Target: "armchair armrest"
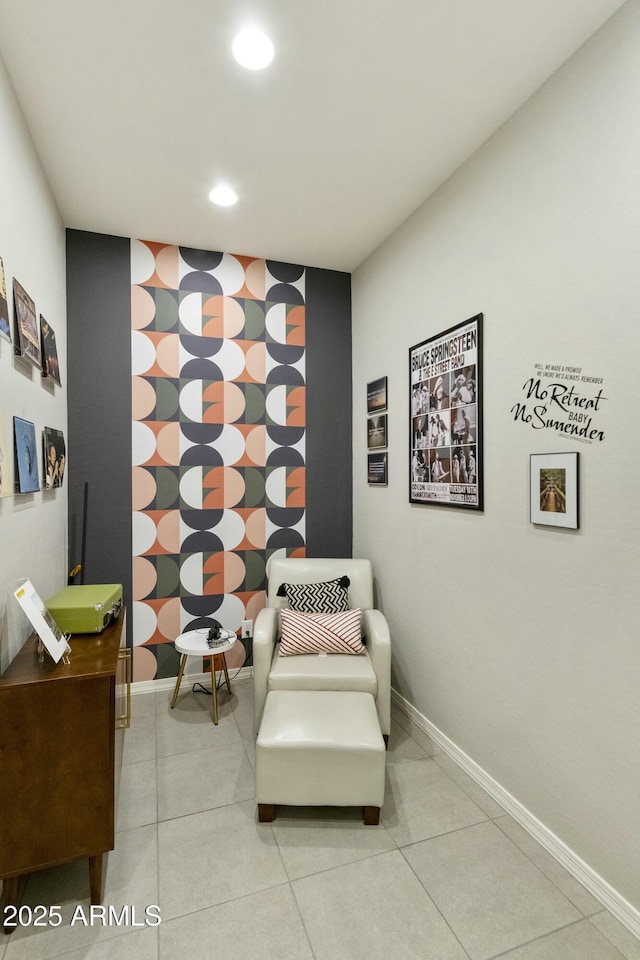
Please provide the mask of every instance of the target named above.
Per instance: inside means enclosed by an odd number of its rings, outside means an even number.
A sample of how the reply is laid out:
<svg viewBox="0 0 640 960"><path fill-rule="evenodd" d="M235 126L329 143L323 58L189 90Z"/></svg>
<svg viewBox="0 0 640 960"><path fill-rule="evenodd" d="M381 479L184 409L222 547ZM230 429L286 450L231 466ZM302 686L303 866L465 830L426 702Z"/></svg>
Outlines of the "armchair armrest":
<svg viewBox="0 0 640 960"><path fill-rule="evenodd" d="M258 731L267 694L267 685L277 634L278 616L275 608L265 607L258 613L254 623L253 651L255 728L256 734Z"/></svg>
<svg viewBox="0 0 640 960"><path fill-rule="evenodd" d="M363 611L362 625L363 634L366 638L367 649L376 675L378 688L377 692L376 703L381 730L383 734L388 737L390 730L390 700L391 678L391 645L389 628L386 619L381 611L376 609L368 609Z"/></svg>

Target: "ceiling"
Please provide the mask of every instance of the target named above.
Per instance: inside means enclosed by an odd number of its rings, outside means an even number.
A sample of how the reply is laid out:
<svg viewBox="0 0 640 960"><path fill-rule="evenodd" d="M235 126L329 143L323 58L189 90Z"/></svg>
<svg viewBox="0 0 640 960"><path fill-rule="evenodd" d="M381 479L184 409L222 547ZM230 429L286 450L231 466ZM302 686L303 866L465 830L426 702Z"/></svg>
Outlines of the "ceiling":
<svg viewBox="0 0 640 960"><path fill-rule="evenodd" d="M458 167L621 5L617 0L294 0L0 0L0 50L66 227L351 271ZM230 57L230 43L237 30L249 23L261 25L273 38L277 55L271 68L259 73L242 70ZM241 198L234 208L217 208L208 201L208 193L220 179L231 182Z"/></svg>

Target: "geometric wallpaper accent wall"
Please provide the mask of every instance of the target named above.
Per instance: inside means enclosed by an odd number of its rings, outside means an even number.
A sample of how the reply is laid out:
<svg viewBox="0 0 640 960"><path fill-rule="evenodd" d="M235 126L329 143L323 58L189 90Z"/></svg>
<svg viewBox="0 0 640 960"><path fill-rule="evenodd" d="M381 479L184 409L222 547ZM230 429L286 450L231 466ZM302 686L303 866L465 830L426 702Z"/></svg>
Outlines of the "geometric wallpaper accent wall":
<svg viewBox="0 0 640 960"><path fill-rule="evenodd" d="M301 266L145 241L131 240L132 393L133 614L134 680L176 676L179 657L171 642L182 632L216 619L229 629L239 629L243 619L254 619L266 600L266 563L271 556L305 556L305 270ZM250 656L250 641L242 642L227 656L231 666L241 666Z"/></svg>

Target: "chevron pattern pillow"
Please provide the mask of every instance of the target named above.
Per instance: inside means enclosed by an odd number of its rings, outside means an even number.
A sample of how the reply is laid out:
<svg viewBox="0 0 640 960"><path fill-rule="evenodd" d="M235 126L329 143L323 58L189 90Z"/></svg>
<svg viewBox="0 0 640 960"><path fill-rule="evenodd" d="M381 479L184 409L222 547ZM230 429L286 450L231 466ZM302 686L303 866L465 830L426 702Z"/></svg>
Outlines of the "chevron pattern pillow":
<svg viewBox="0 0 640 960"><path fill-rule="evenodd" d="M361 611L357 608L342 612L326 614L320 613L307 613L286 609L281 610L281 631L280 656L293 656L303 654L326 652L326 653L355 655L363 653L365 649L361 637Z"/></svg>
<svg viewBox="0 0 640 960"><path fill-rule="evenodd" d="M348 588L351 582L346 575L329 581L313 583L296 584L282 583L277 592L278 597L286 596L292 610L310 613L314 612L327 613L342 612L348 610Z"/></svg>

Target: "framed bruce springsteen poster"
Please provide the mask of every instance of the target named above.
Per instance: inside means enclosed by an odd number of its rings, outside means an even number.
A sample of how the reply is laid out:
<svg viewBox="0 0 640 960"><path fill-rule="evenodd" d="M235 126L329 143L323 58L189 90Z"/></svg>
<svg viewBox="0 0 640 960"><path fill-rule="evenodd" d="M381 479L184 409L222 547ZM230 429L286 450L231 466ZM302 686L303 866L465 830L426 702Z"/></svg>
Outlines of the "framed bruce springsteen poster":
<svg viewBox="0 0 640 960"><path fill-rule="evenodd" d="M409 349L410 502L483 510L482 387L482 313L423 341Z"/></svg>

